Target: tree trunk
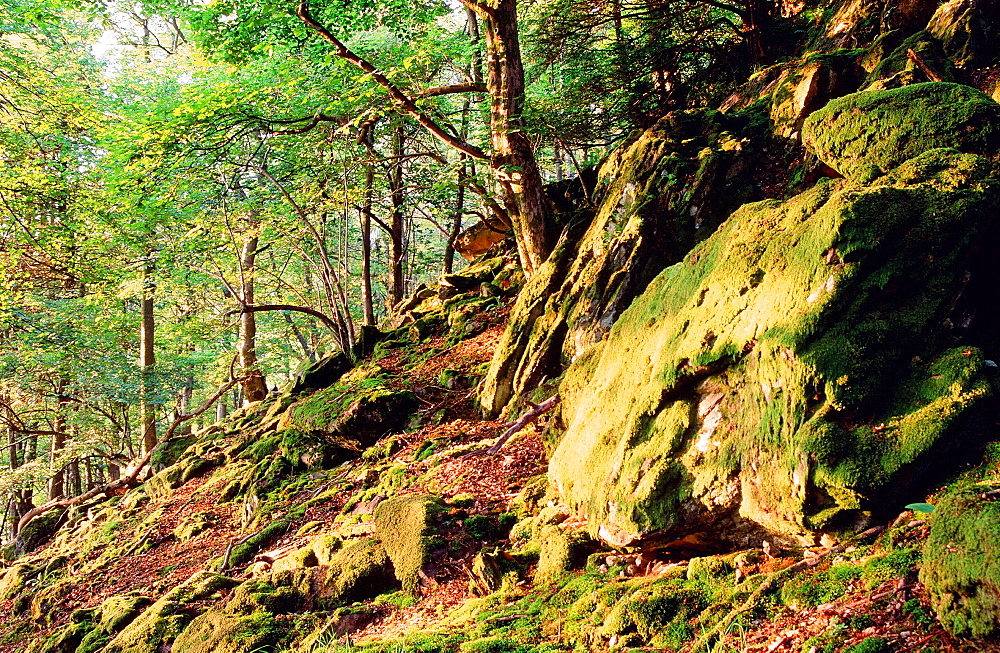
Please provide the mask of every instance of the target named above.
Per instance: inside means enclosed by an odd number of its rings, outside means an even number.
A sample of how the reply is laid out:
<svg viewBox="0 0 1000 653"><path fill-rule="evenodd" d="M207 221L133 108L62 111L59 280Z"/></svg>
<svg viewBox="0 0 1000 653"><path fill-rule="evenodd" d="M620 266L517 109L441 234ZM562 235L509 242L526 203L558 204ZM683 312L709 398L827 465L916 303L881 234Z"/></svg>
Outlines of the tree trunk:
<svg viewBox="0 0 1000 653"><path fill-rule="evenodd" d="M523 108L525 89L524 73L519 44L516 4L516 0L497 0L493 6L478 11L485 24L488 78L487 83L491 101L491 129L493 148L492 164L503 190L504 202L516 235L519 257L526 273L530 275L539 268L551 252L554 242L550 206L544 193L542 181L530 140L524 132Z"/></svg>
<svg viewBox="0 0 1000 653"><path fill-rule="evenodd" d="M371 221L372 199L374 180L374 171L371 164L365 164L365 180L363 206L360 217L362 266L361 276L363 315L363 325L368 326L375 326L374 303L373 296L371 262L372 255L371 240Z"/></svg>
<svg viewBox="0 0 1000 653"><path fill-rule="evenodd" d="M140 355L139 361L141 380L140 420L142 427L142 453L150 452L157 443L157 436L155 418L155 408L150 399L153 384L152 379L155 363L154 337L155 333L154 296L155 288L152 280L153 264L151 260L143 269L143 292L141 302Z"/></svg>
<svg viewBox="0 0 1000 653"><path fill-rule="evenodd" d="M57 462L59 454L65 446L66 442L64 410L66 400L60 399L57 415L53 423L53 433L50 437L49 464L53 465ZM47 497L50 501L65 496L65 476L63 468L58 468L49 480Z"/></svg>
<svg viewBox="0 0 1000 653"><path fill-rule="evenodd" d="M464 186L460 184L457 189L456 204L447 244L444 251L443 274L449 274L453 273L455 249L454 244L461 232L464 209Z"/></svg>
<svg viewBox="0 0 1000 653"><path fill-rule="evenodd" d="M403 185L403 171L404 137L402 124L397 124L393 131L392 142L392 152L393 160L388 172L391 208L389 243L389 302L390 308L400 303L405 298L405 264L406 258L404 232L405 228L405 197Z"/></svg>
<svg viewBox="0 0 1000 653"><path fill-rule="evenodd" d="M239 364L245 378L242 383L244 402L249 403L263 400L267 394L265 378L259 368L256 353L256 327L255 314L250 311L242 311L241 316L238 350ZM255 233L245 243L241 251L242 285L241 292L243 304L247 306L254 304L254 285L255 259L259 241Z"/></svg>

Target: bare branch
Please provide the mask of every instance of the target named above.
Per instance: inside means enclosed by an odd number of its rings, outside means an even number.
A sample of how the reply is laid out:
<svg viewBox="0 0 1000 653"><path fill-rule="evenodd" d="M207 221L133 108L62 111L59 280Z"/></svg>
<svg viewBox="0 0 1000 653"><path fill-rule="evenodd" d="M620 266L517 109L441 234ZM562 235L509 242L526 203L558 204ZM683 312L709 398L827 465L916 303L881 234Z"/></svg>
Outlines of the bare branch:
<svg viewBox="0 0 1000 653"><path fill-rule="evenodd" d="M372 64L349 49L327 29L313 18L309 12L307 0L303 0L298 6L296 13L298 17L335 48L335 54L370 75L372 79L386 90L397 110L413 118L430 133L449 146L474 158L482 160L491 159L483 150L449 133L416 106L414 99L407 95Z"/></svg>
<svg viewBox="0 0 1000 653"><path fill-rule="evenodd" d="M308 307L285 304L268 304L264 305L248 305L238 309L234 309L224 314L225 317L236 314L245 313L252 313L266 311L291 311L304 313L315 317L321 321L333 332L337 333L339 328L336 322L328 316L317 310Z"/></svg>

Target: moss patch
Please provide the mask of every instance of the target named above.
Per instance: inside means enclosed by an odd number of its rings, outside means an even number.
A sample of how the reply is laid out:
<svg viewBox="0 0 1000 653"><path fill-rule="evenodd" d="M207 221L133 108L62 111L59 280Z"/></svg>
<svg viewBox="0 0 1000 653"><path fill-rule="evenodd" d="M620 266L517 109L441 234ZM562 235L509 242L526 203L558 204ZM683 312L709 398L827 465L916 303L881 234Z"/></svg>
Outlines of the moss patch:
<svg viewBox="0 0 1000 653"><path fill-rule="evenodd" d="M969 86L942 82L915 84L892 90L860 92L834 100L805 120L802 133L804 145L825 163L846 176L864 176L873 165L885 172L931 149L949 147L968 152L990 155L1000 152L1000 105L983 93Z"/></svg>

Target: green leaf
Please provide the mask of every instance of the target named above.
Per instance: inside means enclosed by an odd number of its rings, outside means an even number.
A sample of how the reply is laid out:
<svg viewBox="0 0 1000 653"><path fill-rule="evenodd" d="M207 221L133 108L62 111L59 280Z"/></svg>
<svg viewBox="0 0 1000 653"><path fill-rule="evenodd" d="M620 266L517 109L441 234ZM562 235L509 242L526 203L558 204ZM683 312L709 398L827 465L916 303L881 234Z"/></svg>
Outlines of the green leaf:
<svg viewBox="0 0 1000 653"><path fill-rule="evenodd" d="M927 503L913 503L905 505L905 508L911 510L927 514L933 513L935 510L935 506Z"/></svg>

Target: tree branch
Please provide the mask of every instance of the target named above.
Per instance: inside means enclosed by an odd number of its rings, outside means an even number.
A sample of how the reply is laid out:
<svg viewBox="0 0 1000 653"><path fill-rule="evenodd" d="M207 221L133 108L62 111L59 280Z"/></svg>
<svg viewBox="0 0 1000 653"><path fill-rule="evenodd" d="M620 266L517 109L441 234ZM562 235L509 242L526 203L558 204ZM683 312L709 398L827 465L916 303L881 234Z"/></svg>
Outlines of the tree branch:
<svg viewBox="0 0 1000 653"><path fill-rule="evenodd" d="M249 305L236 309L231 310L225 313L224 317L245 312L250 313L265 311L291 311L304 313L315 317L321 321L332 331L336 333L339 327L330 317L319 311L308 307L284 304L267 304L263 305Z"/></svg>
<svg viewBox="0 0 1000 653"><path fill-rule="evenodd" d="M413 99L418 99L428 97L434 97L449 94L465 93L470 92L485 93L489 91L484 83L469 82L429 88L417 93Z"/></svg>
<svg viewBox="0 0 1000 653"><path fill-rule="evenodd" d="M318 113L310 118L305 118L288 121L289 125L298 122L310 121L303 127L293 129L279 130L268 128L266 133L269 135L296 135L306 133L314 128L322 122L333 122L342 127L348 125L349 121L340 117Z"/></svg>
<svg viewBox="0 0 1000 653"><path fill-rule="evenodd" d="M543 414L555 407L560 402L560 396L556 394L538 404L532 404L532 409L516 421L508 423L504 425L507 429L501 436L494 445L486 449L473 451L461 457L469 457L481 455L485 455L494 456L511 436L536 420Z"/></svg>
<svg viewBox="0 0 1000 653"><path fill-rule="evenodd" d="M435 137L449 146L474 158L482 160L491 159L483 150L450 134L416 106L413 99L404 93L372 64L349 49L328 30L314 19L309 12L307 0L303 0L298 6L296 13L299 18L335 48L335 54L370 75L372 79L386 90L397 110L413 118Z"/></svg>

